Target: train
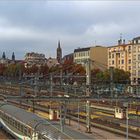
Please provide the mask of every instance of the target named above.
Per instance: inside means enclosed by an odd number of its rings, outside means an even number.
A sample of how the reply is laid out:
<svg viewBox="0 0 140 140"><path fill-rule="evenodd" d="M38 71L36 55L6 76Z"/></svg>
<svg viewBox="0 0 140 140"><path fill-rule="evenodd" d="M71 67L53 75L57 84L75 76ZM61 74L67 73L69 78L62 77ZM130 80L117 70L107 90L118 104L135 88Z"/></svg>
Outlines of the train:
<svg viewBox="0 0 140 140"><path fill-rule="evenodd" d="M68 135L64 133L59 130L59 126L58 128L57 125L60 125L56 123L52 125L50 121L47 120L40 117L33 113L25 111L25 110L12 105L7 103L7 102L0 101L0 127L6 130L7 131L15 138L23 140L40 140L38 139L45 140L51 140L72 139Z"/></svg>

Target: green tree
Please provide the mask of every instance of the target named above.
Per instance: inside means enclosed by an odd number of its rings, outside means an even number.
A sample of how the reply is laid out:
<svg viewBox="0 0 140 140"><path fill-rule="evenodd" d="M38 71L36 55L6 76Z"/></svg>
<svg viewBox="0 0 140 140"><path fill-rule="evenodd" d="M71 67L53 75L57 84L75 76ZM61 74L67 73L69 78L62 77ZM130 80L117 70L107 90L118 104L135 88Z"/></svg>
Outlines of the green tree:
<svg viewBox="0 0 140 140"><path fill-rule="evenodd" d="M126 82L130 81L130 72L125 71L121 69L114 68L113 71L113 81L116 83L128 83ZM96 81L99 81L110 82L111 73L109 69L105 70L104 72L102 71L98 71L95 76Z"/></svg>

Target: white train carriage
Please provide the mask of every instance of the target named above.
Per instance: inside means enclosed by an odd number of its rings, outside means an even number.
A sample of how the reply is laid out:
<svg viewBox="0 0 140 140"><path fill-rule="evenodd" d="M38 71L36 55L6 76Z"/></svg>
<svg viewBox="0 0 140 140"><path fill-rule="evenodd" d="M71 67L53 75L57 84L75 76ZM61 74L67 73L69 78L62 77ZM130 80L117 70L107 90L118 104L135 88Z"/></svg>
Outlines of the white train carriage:
<svg viewBox="0 0 140 140"><path fill-rule="evenodd" d="M43 119L36 115L30 112L28 112L24 110L9 104L2 102L0 102L0 120L1 126L5 129L12 135L16 138L23 140L29 140L50 139L52 140L71 139L70 137L63 133L51 124L47 120Z"/></svg>
<svg viewBox="0 0 140 140"><path fill-rule="evenodd" d="M125 119L126 117L126 109L122 107L123 108L119 107L115 107L114 117L117 118L121 119Z"/></svg>

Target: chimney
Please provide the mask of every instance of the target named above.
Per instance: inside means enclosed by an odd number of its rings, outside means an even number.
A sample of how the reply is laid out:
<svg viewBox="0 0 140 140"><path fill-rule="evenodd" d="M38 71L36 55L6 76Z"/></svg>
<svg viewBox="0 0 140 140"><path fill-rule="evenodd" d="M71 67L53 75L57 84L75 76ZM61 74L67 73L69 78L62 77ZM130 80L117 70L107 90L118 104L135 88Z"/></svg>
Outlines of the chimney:
<svg viewBox="0 0 140 140"><path fill-rule="evenodd" d="M121 45L122 43L122 39L119 39L118 41L118 45Z"/></svg>

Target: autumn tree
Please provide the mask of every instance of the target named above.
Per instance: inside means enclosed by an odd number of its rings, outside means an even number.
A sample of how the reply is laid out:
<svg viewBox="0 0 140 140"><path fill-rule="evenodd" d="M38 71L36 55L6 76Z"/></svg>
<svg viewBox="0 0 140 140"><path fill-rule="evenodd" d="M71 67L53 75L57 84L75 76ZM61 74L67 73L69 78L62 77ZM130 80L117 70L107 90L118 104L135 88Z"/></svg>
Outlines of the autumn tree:
<svg viewBox="0 0 140 140"><path fill-rule="evenodd" d="M6 69L6 66L4 64L0 64L0 75L3 76Z"/></svg>
<svg viewBox="0 0 140 140"><path fill-rule="evenodd" d="M125 70L115 68L113 71L113 82L118 83L128 83L126 82L130 81L130 72L124 71ZM97 72L96 75L96 80L99 81L110 82L111 73L109 69L105 70L104 72L102 71Z"/></svg>

